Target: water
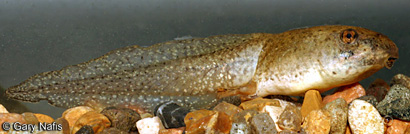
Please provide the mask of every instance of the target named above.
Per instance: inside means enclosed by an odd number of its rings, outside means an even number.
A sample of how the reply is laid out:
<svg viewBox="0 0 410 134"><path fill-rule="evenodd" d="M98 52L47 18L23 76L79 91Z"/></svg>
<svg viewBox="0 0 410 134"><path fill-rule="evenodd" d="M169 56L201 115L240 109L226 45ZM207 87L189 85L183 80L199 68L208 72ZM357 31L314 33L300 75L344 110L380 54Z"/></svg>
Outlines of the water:
<svg viewBox="0 0 410 134"><path fill-rule="evenodd" d="M184 36L203 37L222 34L241 34L258 32L277 33L300 27L330 24L338 24L360 26L382 33L390 37L398 45L400 57L391 70L383 69L361 83L366 87L378 77L388 81L397 73L410 74L409 70L410 66L409 60L410 24L410 1L398 0L387 1L379 0L348 1L298 0L261 0L257 1L243 0L229 0L225 1L213 0L202 1L196 0L141 0L137 1L129 0L116 1L102 0L98 1L86 0L63 0L59 1L47 0L38 0L34 1L26 0L0 0L0 87L7 88L17 84L37 73L59 69L65 66L80 63L98 57L111 50L135 44L146 46ZM60 117L63 109L50 106L45 102L37 104L24 103L31 111L50 115L55 118Z"/></svg>

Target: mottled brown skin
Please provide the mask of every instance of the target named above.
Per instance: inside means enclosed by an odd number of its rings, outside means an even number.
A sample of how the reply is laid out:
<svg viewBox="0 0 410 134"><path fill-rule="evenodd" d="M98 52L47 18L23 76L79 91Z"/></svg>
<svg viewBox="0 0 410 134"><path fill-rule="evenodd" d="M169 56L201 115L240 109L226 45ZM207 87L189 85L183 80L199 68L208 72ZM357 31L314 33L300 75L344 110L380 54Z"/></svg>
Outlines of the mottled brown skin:
<svg viewBox="0 0 410 134"><path fill-rule="evenodd" d="M311 89L325 91L332 88L357 82L369 76L385 66L389 68L393 65L394 60L398 58L398 50L395 44L384 35L363 28L348 26L320 26L309 28L297 29L278 34L259 33L239 35L225 35L196 39L191 39L166 42L144 48L133 46L112 51L101 57L81 64L66 67L60 70L42 73L34 76L18 85L8 89L6 94L12 98L25 101L36 102L40 100L47 100L53 105L63 107L70 107L81 105L88 101L94 101L108 105L135 107L140 110L151 111L153 107L166 101L174 101L182 105L196 109L210 107L219 97L238 94L249 97L264 96L273 94L288 95L300 95Z"/></svg>

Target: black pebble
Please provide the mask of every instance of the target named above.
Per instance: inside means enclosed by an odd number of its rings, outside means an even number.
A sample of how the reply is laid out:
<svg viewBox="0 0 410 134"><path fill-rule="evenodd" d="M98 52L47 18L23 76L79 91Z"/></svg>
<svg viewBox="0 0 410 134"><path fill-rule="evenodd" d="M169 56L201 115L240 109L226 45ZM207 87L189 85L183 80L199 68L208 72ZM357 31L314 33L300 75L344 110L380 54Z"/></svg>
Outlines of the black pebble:
<svg viewBox="0 0 410 134"><path fill-rule="evenodd" d="M163 103L157 106L154 111L154 115L159 117L161 120L165 128L176 128L183 127L185 126L184 119L186 115L186 114L190 112L190 110L184 107L182 107L177 104L173 102L165 102L167 103Z"/></svg>

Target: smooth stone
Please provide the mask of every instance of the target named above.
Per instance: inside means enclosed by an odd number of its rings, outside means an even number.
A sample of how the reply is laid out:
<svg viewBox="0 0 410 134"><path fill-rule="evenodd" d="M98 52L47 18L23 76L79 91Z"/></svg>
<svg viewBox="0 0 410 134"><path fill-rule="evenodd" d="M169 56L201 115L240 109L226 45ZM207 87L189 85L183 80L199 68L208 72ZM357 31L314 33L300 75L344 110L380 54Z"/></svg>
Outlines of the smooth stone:
<svg viewBox="0 0 410 134"><path fill-rule="evenodd" d="M214 111L217 111L226 113L228 116L233 117L235 114L240 112L243 111L242 109L237 106L230 103L224 102L222 102L220 103L213 108Z"/></svg>
<svg viewBox="0 0 410 134"><path fill-rule="evenodd" d="M338 98L343 98L348 104L355 99L360 97L366 95L365 89L358 83L355 83L353 84L340 87L336 90L336 92L331 95L325 96L322 103L324 105Z"/></svg>
<svg viewBox="0 0 410 134"><path fill-rule="evenodd" d="M95 111L91 111L84 114L76 121L74 126L72 130L73 132L77 132L82 127L85 125L88 125L92 127L95 133L100 133L102 130L111 126L111 122L110 121L107 117L102 114L98 113Z"/></svg>
<svg viewBox="0 0 410 134"><path fill-rule="evenodd" d="M94 134L93 128L92 127L88 125L86 125L82 126L78 131L77 130L75 134Z"/></svg>
<svg viewBox="0 0 410 134"><path fill-rule="evenodd" d="M386 96L377 106L377 108L382 115L387 115L392 117L396 119L402 119L400 120L410 121L410 89L409 89L402 85L398 84L397 85L393 85L389 91Z"/></svg>
<svg viewBox="0 0 410 134"><path fill-rule="evenodd" d="M230 132L230 133L239 134L239 133L244 134L251 134L252 131L251 128L250 122L249 122L252 117L258 114L259 114L259 112L253 109L249 109L247 110L243 110L243 111L238 113L234 115L232 122L232 126Z"/></svg>
<svg viewBox="0 0 410 134"><path fill-rule="evenodd" d="M114 127L112 127L110 128L105 129L100 133L103 134L129 134L129 132L128 131L124 131Z"/></svg>
<svg viewBox="0 0 410 134"><path fill-rule="evenodd" d="M9 113L5 107L1 104L0 105L0 113Z"/></svg>
<svg viewBox="0 0 410 134"><path fill-rule="evenodd" d="M24 112L26 113L22 113L23 118L25 119L28 124L33 124L37 125L39 122L39 121L35 115L33 114L35 113L28 112Z"/></svg>
<svg viewBox="0 0 410 134"><path fill-rule="evenodd" d="M53 123L54 121L54 119L52 117L48 116L49 115L35 113L34 116L36 116L36 118L37 118L39 122L44 123L44 122L49 123Z"/></svg>
<svg viewBox="0 0 410 134"><path fill-rule="evenodd" d="M339 98L327 104L321 109L328 111L330 115L331 119L330 124L331 124L330 131L331 134L345 134L347 124L348 108L347 102L343 99L341 98Z"/></svg>
<svg viewBox="0 0 410 134"><path fill-rule="evenodd" d="M385 130L384 125L384 120L379 113L375 107L369 103L365 101L356 99L358 100L351 101L348 112L348 120L352 133L357 134L357 133L366 134L383 134Z"/></svg>
<svg viewBox="0 0 410 134"><path fill-rule="evenodd" d="M71 132L69 124L67 120L61 117L62 118L58 118L54 121L58 124L61 124L62 126L62 133L65 134L70 134L70 130Z"/></svg>
<svg viewBox="0 0 410 134"><path fill-rule="evenodd" d="M372 95L364 95L366 96L362 96L356 99L358 99L363 100L371 104L375 107L377 106L379 102L377 101L376 97L375 97Z"/></svg>
<svg viewBox="0 0 410 134"><path fill-rule="evenodd" d="M410 127L410 122L403 121L395 119L394 119L390 121L387 126L386 134L404 134L407 128Z"/></svg>
<svg viewBox="0 0 410 134"><path fill-rule="evenodd" d="M251 125L251 133L256 134L276 134L277 132L275 122L270 118L269 114L265 113L259 113L261 114L254 115L251 119L250 123Z"/></svg>
<svg viewBox="0 0 410 134"><path fill-rule="evenodd" d="M384 99L385 95L386 95L390 88L390 87L384 80L380 79L377 79L371 83L369 87L365 90L367 95L371 95L375 97L377 99L377 103L378 102Z"/></svg>
<svg viewBox="0 0 410 134"><path fill-rule="evenodd" d="M136 122L136 126L140 134L158 134L160 129L165 129L163 125L162 124L161 119L160 121L159 117L155 116L156 117L149 118L145 118L140 120Z"/></svg>
<svg viewBox="0 0 410 134"><path fill-rule="evenodd" d="M391 87L393 85L400 84L408 88L409 90L410 88L410 77L407 76L403 74L398 74L396 75L392 78L392 79L390 83Z"/></svg>
<svg viewBox="0 0 410 134"><path fill-rule="evenodd" d="M101 111L101 114L105 115L110 120L111 124L111 126L123 131L130 132L128 131L136 130L135 124L137 121L141 119L140 115L135 111L131 109L126 108L108 107Z"/></svg>
<svg viewBox="0 0 410 134"><path fill-rule="evenodd" d="M190 111L188 108L182 107L177 104L173 102L165 102L167 103L163 103L157 106L154 111L154 115L159 117L161 120L165 128L176 128L183 127L185 126L184 119L184 118Z"/></svg>
<svg viewBox="0 0 410 134"><path fill-rule="evenodd" d="M13 113L0 113L0 124L3 124L5 122L10 122L8 123L15 122L19 122L23 124L26 124L27 123L23 116L21 114ZM0 127L0 131L4 131L2 127Z"/></svg>
<svg viewBox="0 0 410 134"><path fill-rule="evenodd" d="M301 109L301 114L304 119L311 111L320 109L321 108L322 98L319 91L315 90L310 90L305 93L305 94L303 103Z"/></svg>
<svg viewBox="0 0 410 134"><path fill-rule="evenodd" d="M284 110L280 116L279 119L278 123L277 123L281 129L289 130L294 131L300 131L301 127L302 120L302 116L300 111L296 106L292 105L288 105Z"/></svg>
<svg viewBox="0 0 410 134"><path fill-rule="evenodd" d="M86 106L80 106L76 107L68 109L67 110L63 112L62 117L63 118L68 121L70 128L72 128L77 120L84 114L91 111L95 111L90 107Z"/></svg>
<svg viewBox="0 0 410 134"><path fill-rule="evenodd" d="M208 133L216 133L229 134L229 132L231 128L232 121L231 121L229 116L223 112L219 112L213 111L213 113L209 115L194 121L195 122L187 123L185 134L189 134ZM189 117L188 114L187 117Z"/></svg>
<svg viewBox="0 0 410 134"><path fill-rule="evenodd" d="M314 133L318 132L322 133L327 134L330 132L331 124L330 125L331 121L330 113L326 110L321 109L317 110L314 110L312 111L308 114L303 122L302 129L303 127L304 132L310 133Z"/></svg>
<svg viewBox="0 0 410 134"><path fill-rule="evenodd" d="M241 103L239 107L245 110L252 109L257 111L261 111L263 108L264 107L268 105L271 106L280 106L280 102L278 100L274 99L267 99L261 98L257 98L255 99Z"/></svg>

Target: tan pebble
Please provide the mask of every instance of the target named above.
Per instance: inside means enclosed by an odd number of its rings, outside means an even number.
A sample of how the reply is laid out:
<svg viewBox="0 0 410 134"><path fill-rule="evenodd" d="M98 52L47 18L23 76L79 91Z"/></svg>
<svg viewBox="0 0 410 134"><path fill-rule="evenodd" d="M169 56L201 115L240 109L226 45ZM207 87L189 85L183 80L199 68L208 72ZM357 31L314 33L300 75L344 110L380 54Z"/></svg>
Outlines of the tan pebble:
<svg viewBox="0 0 410 134"><path fill-rule="evenodd" d="M231 129L231 127L232 121L231 121L229 116L223 112L214 112L213 110L213 114L209 115L194 121L194 122L189 123L189 125L186 125L186 134L208 133L210 134L213 133L229 134L229 132Z"/></svg>
<svg viewBox="0 0 410 134"><path fill-rule="evenodd" d="M95 111L90 107L86 106L79 106L77 107L76 107L68 109L62 114L62 118L66 119L68 121L70 128L72 128L77 120L84 114L91 111Z"/></svg>
<svg viewBox="0 0 410 134"><path fill-rule="evenodd" d="M39 121L36 116L32 113L28 112L24 112L26 113L22 113L22 115L28 124L38 124L39 122Z"/></svg>
<svg viewBox="0 0 410 134"><path fill-rule="evenodd" d="M356 100L352 101L349 107L348 114L348 120L352 133L357 134L357 133L364 134L383 134L385 130L384 125L384 120L374 106L367 102L362 100Z"/></svg>
<svg viewBox="0 0 410 134"><path fill-rule="evenodd" d="M330 113L331 121L331 128L330 133L335 134L341 134L345 133L347 122L348 106L345 100L341 98L339 98L327 104L321 109L326 110Z"/></svg>
<svg viewBox="0 0 410 134"><path fill-rule="evenodd" d="M166 129L161 129L159 132L159 134L182 134L185 128L186 127L180 127L182 128L178 128Z"/></svg>
<svg viewBox="0 0 410 134"><path fill-rule="evenodd" d="M315 90L310 90L305 93L305 94L303 102L301 109L301 113L303 118L305 118L311 111L320 109L321 107L322 99L319 91Z"/></svg>
<svg viewBox="0 0 410 134"><path fill-rule="evenodd" d="M216 113L215 111L207 110L201 109L203 110L198 110L191 112L186 115L184 119L184 124L185 122L186 126L190 126L192 123L197 121L201 119L210 115L212 115Z"/></svg>
<svg viewBox="0 0 410 134"><path fill-rule="evenodd" d="M5 122L19 122L23 124L26 124L27 123L23 116L21 114L13 113L0 113L0 124L3 124ZM0 127L0 131L3 131L2 127Z"/></svg>
<svg viewBox="0 0 410 134"><path fill-rule="evenodd" d="M356 83L338 88L334 94L326 96L323 99L323 105L324 105L338 98L343 98L348 104L355 99L360 97L366 95L365 89L358 83Z"/></svg>
<svg viewBox="0 0 410 134"><path fill-rule="evenodd" d="M61 124L62 126L62 133L65 134L70 134L70 127L67 120L63 118L58 118L54 121L58 124Z"/></svg>
<svg viewBox="0 0 410 134"><path fill-rule="evenodd" d="M302 118L300 110L295 106L293 105L288 105L284 110L280 116L278 123L277 123L281 129L286 129L294 131L299 131L301 128Z"/></svg>
<svg viewBox="0 0 410 134"><path fill-rule="evenodd" d="M398 120L397 119L393 119L389 124L388 128L387 126L386 134L403 134L406 130L410 124L410 122Z"/></svg>
<svg viewBox="0 0 410 134"><path fill-rule="evenodd" d="M136 126L140 134L158 134L160 129L165 129L163 125L162 124L161 119L160 121L159 117L155 116L156 117L149 118L145 118L140 120L136 122Z"/></svg>
<svg viewBox="0 0 410 134"><path fill-rule="evenodd" d="M150 118L154 117L152 114L148 113L144 113L140 114L141 119L146 118Z"/></svg>
<svg viewBox="0 0 410 134"><path fill-rule="evenodd" d="M78 131L82 126L87 125L91 126L96 134L97 133L98 133L102 131L102 130L111 126L111 124L108 118L102 114L98 113L95 111L91 111L84 114L76 121L74 126L72 130L72 133L74 133Z"/></svg>
<svg viewBox="0 0 410 134"><path fill-rule="evenodd" d="M232 117L237 113L243 111L242 109L237 106L234 105L226 102L222 102L220 103L212 109L215 111L223 112L230 116L231 117Z"/></svg>
<svg viewBox="0 0 410 134"><path fill-rule="evenodd" d="M9 113L6 108L2 105L0 103L0 113Z"/></svg>
<svg viewBox="0 0 410 134"><path fill-rule="evenodd" d="M264 107L268 105L271 106L280 106L280 102L276 99L267 99L261 98L257 98L249 101L244 102L240 104L240 108L245 109L243 110L252 109L259 111L263 110Z"/></svg>
<svg viewBox="0 0 410 134"><path fill-rule="evenodd" d="M44 123L42 122L50 123L54 122L54 119L51 117L47 115L41 114L36 114L38 113L34 114L34 116L36 116L39 122Z"/></svg>
<svg viewBox="0 0 410 134"><path fill-rule="evenodd" d="M302 128L308 133L315 133L319 132L324 134L328 134L330 131L331 123L330 125L331 119L329 112L325 110L320 109L318 110L314 110L309 113L303 122Z"/></svg>

